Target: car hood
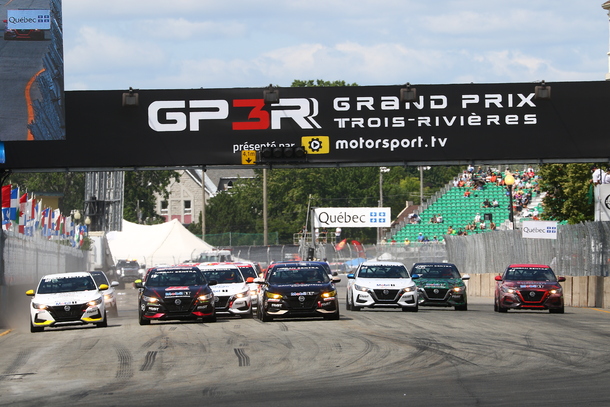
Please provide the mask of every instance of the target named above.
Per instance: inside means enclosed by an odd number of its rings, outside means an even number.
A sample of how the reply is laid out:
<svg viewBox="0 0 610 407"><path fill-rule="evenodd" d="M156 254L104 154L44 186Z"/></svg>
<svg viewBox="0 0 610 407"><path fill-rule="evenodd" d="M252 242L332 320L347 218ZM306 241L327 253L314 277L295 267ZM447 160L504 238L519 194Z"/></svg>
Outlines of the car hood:
<svg viewBox="0 0 610 407"><path fill-rule="evenodd" d="M83 291L62 293L42 294L37 294L32 300L32 302L53 306L62 305L80 304L100 298L101 294L98 290L90 290L88 291Z"/></svg>
<svg viewBox="0 0 610 407"><path fill-rule="evenodd" d="M250 288L244 281L240 283L218 284L211 287L211 288L215 295L231 295L242 292Z"/></svg>
<svg viewBox="0 0 610 407"><path fill-rule="evenodd" d="M191 298L196 296L201 293L205 292L208 287L207 285L202 286L198 285L194 286L181 286L159 287L145 287L143 294L149 296L154 295L160 298Z"/></svg>
<svg viewBox="0 0 610 407"><path fill-rule="evenodd" d="M421 288L435 288L446 289L455 287L464 286L465 285L462 279L456 278L446 278L442 279L428 278L422 278L415 280L416 285Z"/></svg>
<svg viewBox="0 0 610 407"><path fill-rule="evenodd" d="M523 289L531 288L536 289L534 288L543 289L550 289L558 287L559 283L555 281L503 281L502 284L503 286L516 288Z"/></svg>
<svg viewBox="0 0 610 407"><path fill-rule="evenodd" d="M286 295L290 296L301 295L314 295L324 291L334 290L334 284L330 283L309 283L287 284L275 284L269 285L269 292L277 293Z"/></svg>
<svg viewBox="0 0 610 407"><path fill-rule="evenodd" d="M379 279L373 278L355 278L355 284L361 285L373 289L391 289L393 288L400 289L405 287L414 285L413 279L409 278L405 278L393 279L383 278Z"/></svg>

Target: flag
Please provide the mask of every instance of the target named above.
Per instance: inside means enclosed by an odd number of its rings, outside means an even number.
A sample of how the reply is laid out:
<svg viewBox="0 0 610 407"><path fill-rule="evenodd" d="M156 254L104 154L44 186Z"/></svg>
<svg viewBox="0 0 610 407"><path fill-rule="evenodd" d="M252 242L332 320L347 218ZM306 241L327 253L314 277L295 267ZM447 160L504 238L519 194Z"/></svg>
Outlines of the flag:
<svg viewBox="0 0 610 407"><path fill-rule="evenodd" d="M25 232L26 214L27 196L27 193L25 193L19 198L18 217L17 215L18 232L22 234L26 233Z"/></svg>
<svg viewBox="0 0 610 407"><path fill-rule="evenodd" d="M11 190L10 199L10 220L15 221L17 221L17 214L19 207L19 187L16 188Z"/></svg>
<svg viewBox="0 0 610 407"><path fill-rule="evenodd" d="M2 210L2 224L3 226L10 223L10 209L11 185L2 186L1 196L2 196L1 200Z"/></svg>
<svg viewBox="0 0 610 407"><path fill-rule="evenodd" d="M336 244L335 249L336 251L340 251L341 250L345 247L347 243L347 239L343 239L338 243Z"/></svg>
<svg viewBox="0 0 610 407"><path fill-rule="evenodd" d="M363 247L361 243L355 240L352 240L352 244L356 250L358 255L358 257L365 258L366 258L366 255Z"/></svg>

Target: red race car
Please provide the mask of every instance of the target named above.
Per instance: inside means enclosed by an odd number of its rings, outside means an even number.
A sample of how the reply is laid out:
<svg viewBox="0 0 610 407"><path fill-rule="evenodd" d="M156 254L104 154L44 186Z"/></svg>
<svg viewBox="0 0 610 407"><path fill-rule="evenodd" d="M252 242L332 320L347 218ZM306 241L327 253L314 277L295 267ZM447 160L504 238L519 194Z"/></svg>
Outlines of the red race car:
<svg viewBox="0 0 610 407"><path fill-rule="evenodd" d="M536 264L514 264L508 266L502 276L495 276L496 284L494 302L494 312L506 312L511 309L547 310L551 313L564 313L564 307L563 290L559 283L565 281L565 277L557 277L549 266Z"/></svg>

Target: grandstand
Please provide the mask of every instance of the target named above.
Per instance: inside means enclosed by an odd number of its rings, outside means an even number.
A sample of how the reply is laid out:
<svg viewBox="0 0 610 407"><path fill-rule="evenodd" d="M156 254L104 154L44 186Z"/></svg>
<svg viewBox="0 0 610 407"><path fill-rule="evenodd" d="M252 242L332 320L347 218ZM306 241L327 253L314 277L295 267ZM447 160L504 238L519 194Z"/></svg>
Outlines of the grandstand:
<svg viewBox="0 0 610 407"><path fill-rule="evenodd" d="M391 239L401 244L407 239L414 243L418 241L418 237L420 233L428 240L433 241L435 236L441 242L447 234L449 226L458 234L463 231L468 234L492 232L490 219L495 224L497 229L504 228L509 219L510 198L506 187L490 182L483 182L477 187L456 187L449 185L426 205L422 206L418 214L420 219L420 223L412 223L407 219L392 229ZM533 199L529 209L529 213L535 209L542 214L542 207L537 199ZM497 201L498 207L484 207L483 203L486 199L490 202ZM440 214L443 218L443 223L430 223L431 219ZM480 221L485 223L485 229L480 229L480 223L474 223L478 213ZM532 191L532 198L536 197L536 191L519 188L523 191ZM470 196L464 196L466 190L470 190ZM473 230L466 229L469 224L474 226ZM515 213L515 220L519 221L519 217Z"/></svg>

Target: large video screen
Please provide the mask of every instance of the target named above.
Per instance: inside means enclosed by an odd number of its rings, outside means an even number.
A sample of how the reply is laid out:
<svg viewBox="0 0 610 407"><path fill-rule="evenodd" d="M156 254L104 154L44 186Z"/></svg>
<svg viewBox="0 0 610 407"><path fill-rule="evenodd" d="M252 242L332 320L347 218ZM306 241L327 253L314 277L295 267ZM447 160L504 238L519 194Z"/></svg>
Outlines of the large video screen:
<svg viewBox="0 0 610 407"><path fill-rule="evenodd" d="M2 35L0 42L0 88L2 92L0 99L0 140L3 144L12 142L62 140L66 140L63 89L63 42L62 37L61 0L13 0L0 3L0 31Z"/></svg>

